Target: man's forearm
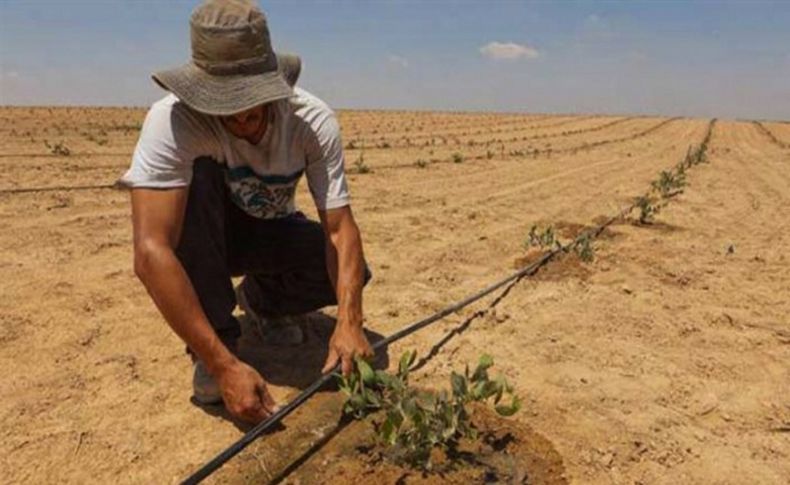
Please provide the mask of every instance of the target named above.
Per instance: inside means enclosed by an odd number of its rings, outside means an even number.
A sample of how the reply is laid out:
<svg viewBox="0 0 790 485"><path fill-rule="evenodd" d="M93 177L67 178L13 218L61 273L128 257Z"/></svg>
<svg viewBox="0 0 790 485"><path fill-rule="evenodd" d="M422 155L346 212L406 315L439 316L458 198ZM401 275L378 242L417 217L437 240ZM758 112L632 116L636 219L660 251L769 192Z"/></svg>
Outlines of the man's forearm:
<svg viewBox="0 0 790 485"><path fill-rule="evenodd" d="M205 316L193 287L180 262L170 248L158 246L137 252L135 259L136 272L169 325L200 359L204 361L212 374L216 375L225 367L234 363L235 357L220 340Z"/></svg>
<svg viewBox="0 0 790 485"><path fill-rule="evenodd" d="M348 227L343 227L331 241L332 247L327 247L327 254L328 268L335 287L338 304L338 321L342 324L348 324L354 326L362 326L363 317L362 306L362 292L364 284L364 261L361 238L355 224L351 223Z"/></svg>

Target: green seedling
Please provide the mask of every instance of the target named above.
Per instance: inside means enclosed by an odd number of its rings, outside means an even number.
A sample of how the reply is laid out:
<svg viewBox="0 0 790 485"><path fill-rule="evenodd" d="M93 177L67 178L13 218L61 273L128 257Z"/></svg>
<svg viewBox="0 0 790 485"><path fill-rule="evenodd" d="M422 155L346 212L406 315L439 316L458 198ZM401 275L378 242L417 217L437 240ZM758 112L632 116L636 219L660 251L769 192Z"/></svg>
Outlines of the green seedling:
<svg viewBox="0 0 790 485"><path fill-rule="evenodd" d="M461 438L478 439L478 432L471 422L471 412L468 406L474 402L493 402L495 411L501 416L511 416L521 408L521 400L513 392L513 388L501 375L491 380L488 370L493 366L493 358L484 354L472 373L467 365L463 374L452 372L450 378L450 389L436 392L418 389L409 385L409 373L417 354L413 351L404 353L399 362L398 370L394 375L380 370L374 370L365 360L357 359L355 368L349 377L339 376L339 388L347 397L343 413L358 420L373 412L382 412L383 420L374 424L378 441L388 447L388 456L395 461L415 468L431 470L431 451L437 447L451 454L456 453Z"/></svg>
<svg viewBox="0 0 790 485"><path fill-rule="evenodd" d="M452 155L452 159L453 163L462 163L464 160L464 156L461 154L456 152Z"/></svg>
<svg viewBox="0 0 790 485"><path fill-rule="evenodd" d="M651 183L653 190L659 193L662 198L668 198L682 192L682 188L686 185L686 180L685 173L681 174L677 174L669 170L665 170L660 173L659 178Z"/></svg>
<svg viewBox="0 0 790 485"><path fill-rule="evenodd" d="M638 208L640 212L638 220L640 224L649 224L653 222L656 215L660 212L662 205L656 203L651 197L643 195L636 198L634 203L636 208Z"/></svg>
<svg viewBox="0 0 790 485"><path fill-rule="evenodd" d="M557 238L556 238L553 226L548 226L542 231L539 230L537 225L533 225L528 234L525 244L526 248L537 247L543 250L556 248L560 248L561 244Z"/></svg>
<svg viewBox="0 0 790 485"><path fill-rule="evenodd" d="M52 154L60 156L71 156L71 150L65 146L64 142L60 142L53 144L55 145L50 145L48 141L44 141L46 147L49 149Z"/></svg>
<svg viewBox="0 0 790 485"><path fill-rule="evenodd" d="M415 165L419 168L425 168L428 164L428 162L424 159L418 159L415 163Z"/></svg>
<svg viewBox="0 0 790 485"><path fill-rule="evenodd" d="M371 171L370 167L364 162L364 153L360 153L359 157L354 163L355 169L357 173L362 174L370 173Z"/></svg>
<svg viewBox="0 0 790 485"><path fill-rule="evenodd" d="M573 246L574 251L583 262L591 263L594 259L595 250L593 244L593 237L589 234L585 233L576 240Z"/></svg>

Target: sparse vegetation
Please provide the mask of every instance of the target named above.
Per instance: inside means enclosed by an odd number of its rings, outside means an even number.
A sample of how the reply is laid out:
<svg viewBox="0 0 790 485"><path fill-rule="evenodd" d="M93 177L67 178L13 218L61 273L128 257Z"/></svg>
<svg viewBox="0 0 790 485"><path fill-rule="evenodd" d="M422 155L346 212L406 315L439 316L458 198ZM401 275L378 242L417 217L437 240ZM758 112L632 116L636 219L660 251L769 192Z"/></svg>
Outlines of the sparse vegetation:
<svg viewBox="0 0 790 485"><path fill-rule="evenodd" d="M651 189L647 194L634 198L633 208L639 209L638 224L650 224L654 221L655 217L667 203L669 199L681 193L687 184L687 170L697 165L707 162L707 148L717 119L712 119L709 124L705 135L701 144L690 146L683 160L677 163L673 170L663 170L657 179L651 182Z"/></svg>

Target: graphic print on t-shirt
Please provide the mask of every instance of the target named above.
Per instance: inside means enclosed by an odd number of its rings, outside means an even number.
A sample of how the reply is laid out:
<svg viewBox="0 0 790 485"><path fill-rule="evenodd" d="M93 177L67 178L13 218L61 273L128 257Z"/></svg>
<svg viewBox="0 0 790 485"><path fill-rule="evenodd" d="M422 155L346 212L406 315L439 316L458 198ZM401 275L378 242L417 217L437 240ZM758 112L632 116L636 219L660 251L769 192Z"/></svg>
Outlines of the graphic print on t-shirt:
<svg viewBox="0 0 790 485"><path fill-rule="evenodd" d="M290 175L270 175L266 176L258 175L250 167L235 167L226 170L226 180L234 203L250 215L265 219L285 217L295 211L293 202L296 186L303 173L302 169Z"/></svg>

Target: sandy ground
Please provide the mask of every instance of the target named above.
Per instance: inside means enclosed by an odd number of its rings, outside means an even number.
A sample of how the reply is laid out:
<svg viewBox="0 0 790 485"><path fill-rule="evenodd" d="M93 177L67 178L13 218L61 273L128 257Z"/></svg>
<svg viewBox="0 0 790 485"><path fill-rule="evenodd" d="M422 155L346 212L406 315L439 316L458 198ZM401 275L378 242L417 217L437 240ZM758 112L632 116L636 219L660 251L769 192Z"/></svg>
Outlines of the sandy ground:
<svg viewBox="0 0 790 485"><path fill-rule="evenodd" d="M568 480L575 483L786 483L790 472L790 236L786 213L790 196L790 134L787 123L764 123L780 144L750 122L719 121L713 133L708 163L690 171L688 187L647 228L621 222L596 243L596 260L588 265L558 263L515 287L492 309L490 298L391 347L391 357L412 348L424 355L447 332L466 323L466 331L440 348L416 375L421 385L443 385L448 373L488 351L525 399L525 409L515 417L549 440L563 458ZM132 272L128 194L116 190L0 192L0 363L1 475L4 483L142 483L177 482L243 433L220 413L191 405L191 368L180 341L168 329ZM369 330L383 336L507 275L524 253L523 242L531 224L588 225L601 216L612 215L645 190L660 170L673 166L704 135L707 120L630 117L514 115L364 111L340 113L349 170L370 169L350 176L354 207L374 277L364 296ZM139 109L0 109L0 189L111 184L127 164L143 114ZM291 351L264 348L252 356L283 400L317 377L330 319L313 314L308 343ZM216 475L219 481L233 481L234 465ZM313 215L304 185L297 200ZM68 156L52 154L57 142L71 151Z"/></svg>

